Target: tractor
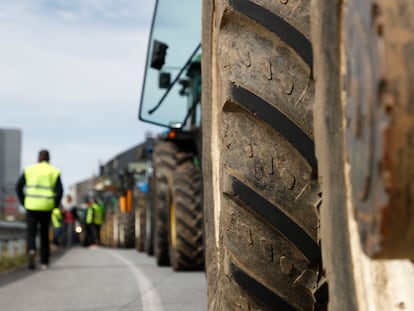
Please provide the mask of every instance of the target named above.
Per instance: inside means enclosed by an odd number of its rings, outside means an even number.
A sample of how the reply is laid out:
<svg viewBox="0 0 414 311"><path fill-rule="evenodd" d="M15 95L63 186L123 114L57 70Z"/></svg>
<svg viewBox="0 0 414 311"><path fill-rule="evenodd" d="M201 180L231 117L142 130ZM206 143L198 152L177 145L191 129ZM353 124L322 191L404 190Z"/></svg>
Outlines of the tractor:
<svg viewBox="0 0 414 311"><path fill-rule="evenodd" d="M140 119L170 128L168 136L154 151L155 234L154 241L158 262L176 264L181 243L179 236L198 238L203 232L205 262L210 310L414 310L414 297L411 292L414 282L413 176L414 128L414 67L409 59L414 52L414 3L410 0L387 1L383 0L202 0L159 0L156 5L148 52L147 67L141 102ZM193 82L191 69L201 54L199 42L202 46L201 68L202 86ZM181 211L202 203L200 231L193 230L199 218ZM190 169L186 178L181 168L182 158ZM175 140L181 135L191 138L181 145ZM188 181L188 194L184 195L184 180ZM183 218L192 220L180 227ZM186 106L179 98L186 95Z"/></svg>
<svg viewBox="0 0 414 311"><path fill-rule="evenodd" d="M201 49L200 45L201 33L201 1L187 1L185 5L173 5L167 1L157 1L154 12L153 25L150 36L146 68L139 115L140 120L165 127L166 130L155 145L152 156L152 176L150 186L151 204L146 204L145 230L141 232L151 232L151 240L147 239L152 247L148 248L155 258L158 265L171 265L174 270L200 270L204 268L203 226L201 160L200 104L201 96ZM182 19L183 14L186 18Z"/></svg>

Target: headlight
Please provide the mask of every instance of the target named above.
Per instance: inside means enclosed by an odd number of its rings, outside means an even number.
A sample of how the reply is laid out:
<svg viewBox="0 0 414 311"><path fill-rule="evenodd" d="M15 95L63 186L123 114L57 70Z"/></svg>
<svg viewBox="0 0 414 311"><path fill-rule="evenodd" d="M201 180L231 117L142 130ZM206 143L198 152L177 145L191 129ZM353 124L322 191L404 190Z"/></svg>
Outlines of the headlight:
<svg viewBox="0 0 414 311"><path fill-rule="evenodd" d="M79 224L78 227L77 225L75 229L76 233L81 233L82 232L82 228Z"/></svg>

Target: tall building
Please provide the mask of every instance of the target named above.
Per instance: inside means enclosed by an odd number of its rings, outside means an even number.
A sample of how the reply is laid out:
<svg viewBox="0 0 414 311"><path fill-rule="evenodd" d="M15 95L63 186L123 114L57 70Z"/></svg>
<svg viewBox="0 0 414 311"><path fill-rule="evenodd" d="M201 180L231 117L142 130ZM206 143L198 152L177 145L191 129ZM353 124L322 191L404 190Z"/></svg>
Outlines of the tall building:
<svg viewBox="0 0 414 311"><path fill-rule="evenodd" d="M21 168L21 148L22 134L20 129L0 129L0 216L16 216L19 212L19 205L18 200L15 194L15 185L19 176Z"/></svg>

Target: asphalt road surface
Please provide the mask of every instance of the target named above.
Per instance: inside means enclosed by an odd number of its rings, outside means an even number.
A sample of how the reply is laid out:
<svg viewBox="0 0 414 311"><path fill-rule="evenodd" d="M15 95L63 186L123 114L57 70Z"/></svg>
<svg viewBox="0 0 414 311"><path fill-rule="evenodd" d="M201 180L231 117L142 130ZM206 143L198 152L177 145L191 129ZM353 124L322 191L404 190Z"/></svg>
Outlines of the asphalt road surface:
<svg viewBox="0 0 414 311"><path fill-rule="evenodd" d="M0 309L18 311L23 310L37 311L80 310L131 310L154 311L207 311L206 281L204 272L173 272L170 267L157 267L153 258L131 249L116 249L102 248L92 249L78 247L53 256L48 270L38 270L32 271L23 269L0 276Z"/></svg>

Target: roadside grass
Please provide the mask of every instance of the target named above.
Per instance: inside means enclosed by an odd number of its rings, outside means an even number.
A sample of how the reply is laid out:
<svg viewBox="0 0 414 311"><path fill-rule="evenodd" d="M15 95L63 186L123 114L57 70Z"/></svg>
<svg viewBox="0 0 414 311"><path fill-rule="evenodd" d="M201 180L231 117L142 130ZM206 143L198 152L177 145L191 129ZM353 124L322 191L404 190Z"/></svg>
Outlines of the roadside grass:
<svg viewBox="0 0 414 311"><path fill-rule="evenodd" d="M3 248L2 252L2 256L0 260L0 278L2 273L5 273L13 271L16 269L21 268L27 266L27 255L26 253L18 254L11 258L8 255L8 253L7 248ZM51 257L55 256L59 256L65 252L65 250L61 248L56 248L55 246L51 245L50 250ZM36 259L40 256L39 250L37 250ZM1 311L1 306L0 309Z"/></svg>
<svg viewBox="0 0 414 311"><path fill-rule="evenodd" d="M22 266L26 264L27 262L27 258L26 254L23 254L17 255L11 258L9 258L6 250L2 250L2 258L0 261L0 273L2 273Z"/></svg>

